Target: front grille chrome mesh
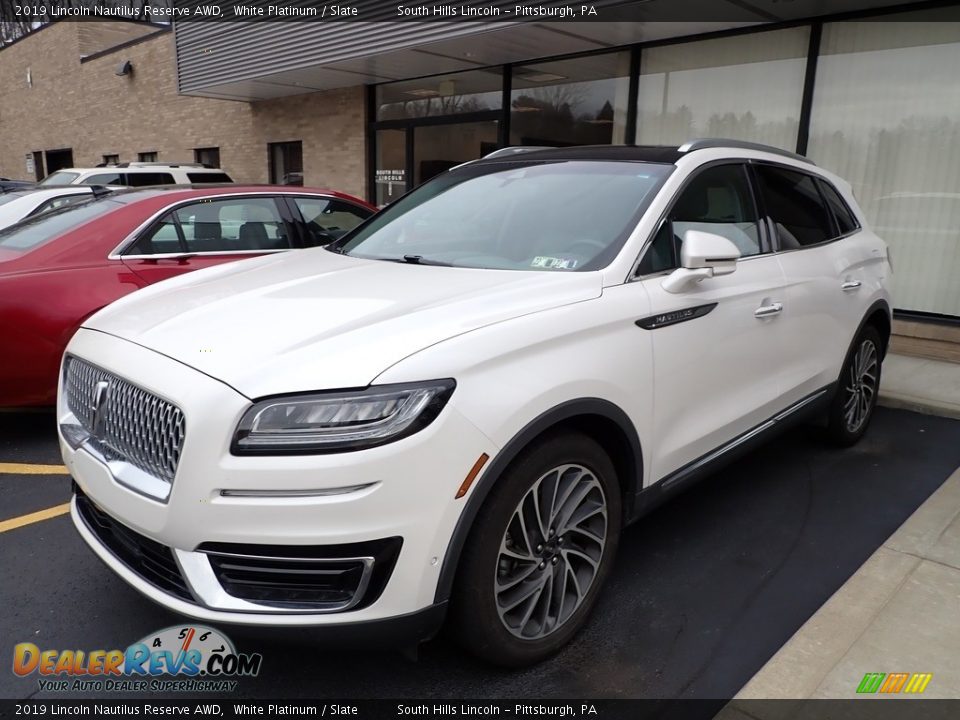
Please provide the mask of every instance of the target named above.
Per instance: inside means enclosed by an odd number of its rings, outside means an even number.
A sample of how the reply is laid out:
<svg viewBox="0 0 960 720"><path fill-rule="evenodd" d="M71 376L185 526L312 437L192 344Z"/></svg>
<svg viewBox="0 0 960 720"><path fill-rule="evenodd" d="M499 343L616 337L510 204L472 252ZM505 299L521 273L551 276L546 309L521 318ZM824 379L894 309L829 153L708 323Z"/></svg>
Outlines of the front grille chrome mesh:
<svg viewBox="0 0 960 720"><path fill-rule="evenodd" d="M140 388L113 374L75 357L69 356L66 361L64 376L64 387L68 407L84 430L91 435L91 440L108 461L118 460L131 464L144 472L171 484L177 469L185 437L185 421L182 411L174 405ZM100 408L94 408L100 383L107 383L101 394Z"/></svg>

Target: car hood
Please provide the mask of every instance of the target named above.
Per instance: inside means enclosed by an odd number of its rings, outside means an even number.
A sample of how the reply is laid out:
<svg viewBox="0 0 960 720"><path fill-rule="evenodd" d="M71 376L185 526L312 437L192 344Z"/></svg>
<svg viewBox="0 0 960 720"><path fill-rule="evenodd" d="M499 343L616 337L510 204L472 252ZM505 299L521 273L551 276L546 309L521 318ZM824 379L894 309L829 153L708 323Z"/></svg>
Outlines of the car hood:
<svg viewBox="0 0 960 720"><path fill-rule="evenodd" d="M603 288L600 273L562 273L486 270L415 265L353 258L318 249L273 255L191 273L132 294L91 317L84 326L114 335L164 354L224 382L251 398L291 392L366 386L391 365L416 352L457 335L512 318L600 296Z"/></svg>

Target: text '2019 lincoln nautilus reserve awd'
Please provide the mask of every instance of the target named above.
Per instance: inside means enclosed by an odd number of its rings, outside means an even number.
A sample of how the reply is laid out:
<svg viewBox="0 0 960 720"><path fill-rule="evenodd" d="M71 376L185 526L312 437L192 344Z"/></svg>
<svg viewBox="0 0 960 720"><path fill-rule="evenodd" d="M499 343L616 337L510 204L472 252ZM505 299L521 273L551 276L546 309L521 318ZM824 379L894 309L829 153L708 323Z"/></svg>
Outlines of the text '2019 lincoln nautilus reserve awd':
<svg viewBox="0 0 960 720"><path fill-rule="evenodd" d="M138 291L88 318L67 347L60 378L58 418L63 457L75 481L72 517L85 542L126 582L170 610L207 621L272 626L327 626L333 631L401 631L423 639L445 619L469 650L496 663L515 667L539 661L562 647L586 621L612 566L621 530L668 496L790 421L822 421L827 439L846 446L857 441L869 426L890 331L889 260L885 243L869 229L847 183L796 155L744 143L711 140L674 147L586 147L501 151L441 174L325 247L210 268Z"/></svg>

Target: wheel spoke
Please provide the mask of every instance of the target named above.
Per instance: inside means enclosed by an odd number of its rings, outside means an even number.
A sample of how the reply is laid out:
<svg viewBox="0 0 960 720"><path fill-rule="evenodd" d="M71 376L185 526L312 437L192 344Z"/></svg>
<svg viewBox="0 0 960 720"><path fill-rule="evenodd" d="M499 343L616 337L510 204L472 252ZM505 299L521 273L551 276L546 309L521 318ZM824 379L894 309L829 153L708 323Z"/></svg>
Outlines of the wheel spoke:
<svg viewBox="0 0 960 720"><path fill-rule="evenodd" d="M581 551L569 548L562 550L562 552L569 565L571 556L579 558L587 562L592 567L594 571L598 568L598 562L585 553Z"/></svg>
<svg viewBox="0 0 960 720"><path fill-rule="evenodd" d="M514 609L534 595L539 596L544 584L544 576L541 577L529 583L527 587L516 593L516 597L511 597L504 605L500 605L504 613L508 612Z"/></svg>
<svg viewBox="0 0 960 720"><path fill-rule="evenodd" d="M549 518L544 517L541 506L540 490L544 479L541 479L535 486L531 494L535 515L542 538L546 539L547 535L547 526L549 523Z"/></svg>
<svg viewBox="0 0 960 720"><path fill-rule="evenodd" d="M569 498L571 493L578 487L578 480L581 474L578 472L578 477L571 480L568 485L559 501L554 504L551 515L551 524L553 524L556 518L557 514ZM564 473L560 473L562 478ZM559 493L559 483L558 485L558 495Z"/></svg>
<svg viewBox="0 0 960 720"><path fill-rule="evenodd" d="M514 587L520 583L528 579L538 568L538 564L535 562L529 562L527 568L521 571L516 573L514 577L511 577L509 581L502 583L498 583L497 588L497 592L500 593L504 592Z"/></svg>
<svg viewBox="0 0 960 720"><path fill-rule="evenodd" d="M564 531L566 533L576 533L584 536L596 543L601 544L604 542L603 538L581 527L574 526L569 528ZM598 510L595 512L599 512L599 508Z"/></svg>
<svg viewBox="0 0 960 720"><path fill-rule="evenodd" d="M526 636L525 629L538 603L542 589L542 585L538 590L538 593L532 599L527 609L521 619L517 627L518 632L522 637Z"/></svg>
<svg viewBox="0 0 960 720"><path fill-rule="evenodd" d="M576 493L571 493L571 497L565 502L562 515L558 513L557 524L559 533L564 531L559 528L565 529L569 527L571 518L576 511L580 508L582 503L598 484L591 477L591 481L582 483L578 487Z"/></svg>
<svg viewBox="0 0 960 720"><path fill-rule="evenodd" d="M515 517L518 521L521 528L521 533L523 537L523 541L526 547L527 553L524 559L533 558L534 549L536 545L527 528L523 510L523 505L521 502L521 506L515 511Z"/></svg>

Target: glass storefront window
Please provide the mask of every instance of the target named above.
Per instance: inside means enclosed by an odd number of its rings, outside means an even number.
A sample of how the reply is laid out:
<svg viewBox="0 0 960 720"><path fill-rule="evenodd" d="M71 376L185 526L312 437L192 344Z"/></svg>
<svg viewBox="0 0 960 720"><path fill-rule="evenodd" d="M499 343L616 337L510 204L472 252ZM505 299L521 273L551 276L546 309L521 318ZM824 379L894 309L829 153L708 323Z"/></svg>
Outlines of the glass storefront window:
<svg viewBox="0 0 960 720"><path fill-rule="evenodd" d="M495 150L497 146L499 122L495 120L478 122L416 127L414 133L414 186L418 185L458 164L481 157Z"/></svg>
<svg viewBox="0 0 960 720"><path fill-rule="evenodd" d="M814 92L808 152L812 160L850 181L872 228L889 243L894 264L891 289L895 308L960 316L960 286L955 277L960 264L960 75L960 22L870 22L829 23L824 29Z"/></svg>
<svg viewBox="0 0 960 720"><path fill-rule="evenodd" d="M649 48L642 50L638 102L636 143L677 145L696 137L718 137L763 143L789 150L796 149L810 28L804 26L795 28Z"/></svg>
<svg viewBox="0 0 960 720"><path fill-rule="evenodd" d="M396 82L377 86L376 92L377 108L377 120L409 119L495 110L500 110L502 103L502 73L499 67Z"/></svg>
<svg viewBox="0 0 960 720"><path fill-rule="evenodd" d="M629 87L629 53L622 52L513 67L511 94L511 145L538 145L557 146L587 144L624 143Z"/></svg>
<svg viewBox="0 0 960 720"><path fill-rule="evenodd" d="M378 207L382 207L397 199L406 192L407 188L406 166L407 168L406 130L400 129L377 130L375 143L376 151L376 158L374 179L375 189L375 203Z"/></svg>

